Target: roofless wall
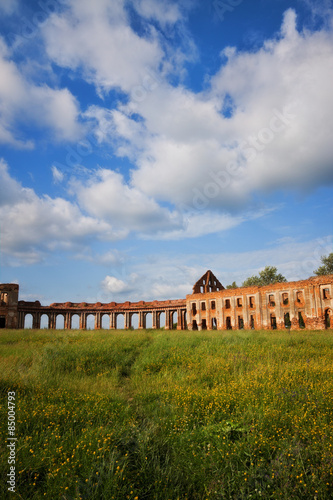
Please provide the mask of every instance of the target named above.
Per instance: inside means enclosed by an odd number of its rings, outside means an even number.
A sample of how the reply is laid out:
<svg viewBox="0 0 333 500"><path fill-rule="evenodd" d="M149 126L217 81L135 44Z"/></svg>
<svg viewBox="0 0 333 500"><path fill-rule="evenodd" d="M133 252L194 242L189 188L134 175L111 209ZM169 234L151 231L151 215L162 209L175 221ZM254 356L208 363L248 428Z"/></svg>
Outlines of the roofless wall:
<svg viewBox="0 0 333 500"><path fill-rule="evenodd" d="M43 317L44 327L52 329L57 328L60 319L64 329L74 328L73 323L75 317L77 321L75 328L86 329L89 316L93 318L94 329L100 329L105 323L110 330L119 328L120 321L125 329L132 329L134 316L137 316L139 330L147 327L148 316L153 329L162 327L161 319L166 330L172 329L175 325L178 330L197 330L264 329L318 329L333 328L333 275L322 276L294 282L280 283L259 287L226 289L209 269L193 287L193 292L184 299L166 301L110 303L54 303L48 306L42 306L39 301L32 302L18 301L19 288L18 284L0 284L0 328L24 328L29 317L31 328L40 329Z"/></svg>
<svg viewBox="0 0 333 500"><path fill-rule="evenodd" d="M221 330L240 329L283 329L288 328L295 330L304 328L311 329L318 329L333 328L333 318L332 314L333 300L333 275L327 275L294 282L279 283L258 287L259 286L231 289L224 289L220 291L199 291L198 286L194 285L194 293L186 296L188 328L192 330L215 329ZM205 274L198 283L207 280Z"/></svg>

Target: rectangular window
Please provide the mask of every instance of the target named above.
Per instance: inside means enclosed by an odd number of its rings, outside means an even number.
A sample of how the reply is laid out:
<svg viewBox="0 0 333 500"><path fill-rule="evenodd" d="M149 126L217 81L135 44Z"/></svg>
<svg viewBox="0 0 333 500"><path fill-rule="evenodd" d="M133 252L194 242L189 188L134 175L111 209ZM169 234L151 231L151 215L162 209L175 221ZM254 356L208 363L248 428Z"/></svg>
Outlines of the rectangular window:
<svg viewBox="0 0 333 500"><path fill-rule="evenodd" d="M303 293L300 291L299 290L296 294L296 299L297 303L299 303L303 302Z"/></svg>
<svg viewBox="0 0 333 500"><path fill-rule="evenodd" d="M237 307L242 307L242 299L241 298L237 298Z"/></svg>
<svg viewBox="0 0 333 500"><path fill-rule="evenodd" d="M254 308L254 306L255 302L254 297L249 297L249 306L250 308Z"/></svg>
<svg viewBox="0 0 333 500"><path fill-rule="evenodd" d="M289 301L288 293L283 293L282 295L282 299L283 305L288 305Z"/></svg>
<svg viewBox="0 0 333 500"><path fill-rule="evenodd" d="M211 309L214 310L216 309L216 303L217 302L213 301L211 303Z"/></svg>
<svg viewBox="0 0 333 500"><path fill-rule="evenodd" d="M201 310L204 311L206 310L206 304L207 303L203 302L201 304Z"/></svg>
<svg viewBox="0 0 333 500"><path fill-rule="evenodd" d="M197 311L196 307L196 303L192 303L192 314L195 315L196 315Z"/></svg>
<svg viewBox="0 0 333 500"><path fill-rule="evenodd" d="M228 300L227 298L225 301L225 308L228 309L231 307L230 302L229 298Z"/></svg>
<svg viewBox="0 0 333 500"><path fill-rule="evenodd" d="M330 292L328 288L324 288L326 289L323 289L323 298L326 299L330 299Z"/></svg>
<svg viewBox="0 0 333 500"><path fill-rule="evenodd" d="M269 296L269 306L273 306L274 308L275 304L274 295L272 294L270 295Z"/></svg>

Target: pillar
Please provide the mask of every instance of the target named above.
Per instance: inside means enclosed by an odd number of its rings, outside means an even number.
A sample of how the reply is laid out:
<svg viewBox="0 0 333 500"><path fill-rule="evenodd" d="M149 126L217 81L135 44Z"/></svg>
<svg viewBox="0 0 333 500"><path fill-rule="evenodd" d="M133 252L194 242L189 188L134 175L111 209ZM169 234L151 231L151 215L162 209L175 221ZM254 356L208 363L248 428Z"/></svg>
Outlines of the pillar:
<svg viewBox="0 0 333 500"><path fill-rule="evenodd" d="M124 327L125 329L129 329L131 326L131 316L130 312L125 312L125 318Z"/></svg>
<svg viewBox="0 0 333 500"><path fill-rule="evenodd" d="M116 329L116 313L112 312L111 312L109 316L110 318L110 329Z"/></svg>
<svg viewBox="0 0 333 500"><path fill-rule="evenodd" d="M146 313L142 311L140 311L139 314L139 318L138 329L144 329L146 326L145 315Z"/></svg>
<svg viewBox="0 0 333 500"><path fill-rule="evenodd" d="M182 312L184 312L180 309L177 309L177 330L182 330L183 328L183 316Z"/></svg>
<svg viewBox="0 0 333 500"><path fill-rule="evenodd" d="M100 312L96 312L95 315L95 321L94 328L97 329L101 329L101 314Z"/></svg>
<svg viewBox="0 0 333 500"><path fill-rule="evenodd" d="M40 329L40 313L37 312L32 314L33 317L32 326L33 329Z"/></svg>
<svg viewBox="0 0 333 500"><path fill-rule="evenodd" d="M64 328L67 329L71 329L71 314L72 313L69 312L65 313L64 320Z"/></svg>
<svg viewBox="0 0 333 500"><path fill-rule="evenodd" d="M81 312L80 317L80 329L81 329L85 330L86 328L87 320L87 316L85 312Z"/></svg>
<svg viewBox="0 0 333 500"><path fill-rule="evenodd" d="M171 311L167 310L165 312L165 330L170 330L170 312Z"/></svg>

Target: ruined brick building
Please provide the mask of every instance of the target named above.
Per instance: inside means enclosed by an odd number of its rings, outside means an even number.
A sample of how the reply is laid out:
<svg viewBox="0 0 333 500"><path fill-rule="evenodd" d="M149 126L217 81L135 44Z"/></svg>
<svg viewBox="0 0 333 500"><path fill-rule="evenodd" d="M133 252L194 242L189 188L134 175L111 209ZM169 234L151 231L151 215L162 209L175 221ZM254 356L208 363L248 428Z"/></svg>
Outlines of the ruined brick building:
<svg viewBox="0 0 333 500"><path fill-rule="evenodd" d="M56 328L58 319L62 317L64 329L73 329L73 317L78 319L80 329L87 329L87 317L93 316L95 329L100 329L106 317L109 329L117 329L119 316L123 317L125 330L131 328L133 316L138 315L138 329L146 328L149 315L153 329L160 328L162 314L167 331L175 327L179 330L199 330L262 329L283 329L288 328L295 330L302 328L313 329L333 328L333 275L314 277L300 281L233 289L225 289L211 271L207 271L193 287L193 292L184 299L163 301L111 303L54 303L48 306L42 306L39 301L29 302L18 300L19 286L15 284L0 284L0 328L25 328L27 316L31 319L32 328L39 330L43 316L48 328Z"/></svg>

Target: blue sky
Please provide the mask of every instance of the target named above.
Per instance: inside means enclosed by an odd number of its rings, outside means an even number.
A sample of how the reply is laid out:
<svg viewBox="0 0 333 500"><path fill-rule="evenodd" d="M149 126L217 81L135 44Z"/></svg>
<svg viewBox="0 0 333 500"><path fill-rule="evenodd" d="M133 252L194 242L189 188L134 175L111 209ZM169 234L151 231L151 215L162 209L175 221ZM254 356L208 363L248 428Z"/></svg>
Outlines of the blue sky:
<svg viewBox="0 0 333 500"><path fill-rule="evenodd" d="M267 265L274 265L290 280L309 278L320 263L320 257L332 252L333 131L333 11L331 1L294 0L185 0L176 2L156 0L40 0L36 1L0 0L0 218L1 282L19 282L21 298L49 304L54 301L117 301L180 298L191 292L194 282L210 268L224 285L241 282Z"/></svg>

